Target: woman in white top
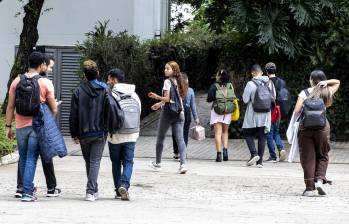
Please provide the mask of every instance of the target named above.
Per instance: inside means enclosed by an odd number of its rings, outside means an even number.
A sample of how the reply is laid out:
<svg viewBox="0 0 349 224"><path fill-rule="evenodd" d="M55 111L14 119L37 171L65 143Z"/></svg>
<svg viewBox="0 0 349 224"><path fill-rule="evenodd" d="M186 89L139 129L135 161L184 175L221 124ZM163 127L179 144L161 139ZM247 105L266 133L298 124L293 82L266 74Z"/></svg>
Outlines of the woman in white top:
<svg viewBox="0 0 349 224"><path fill-rule="evenodd" d="M167 78L164 82L164 85L162 91L162 97L154 93L150 93L148 97L161 101L150 107L154 110L158 110L160 107L162 108L159 120L157 137L156 150L156 162L151 162L149 166L158 172L161 168L161 160L164 142L166 133L171 126L172 128L172 135L174 135L176 142L178 146L180 157L180 162L179 173L184 175L187 171L186 165L186 145L184 141L183 132L183 128L185 119L183 109L183 98L187 95L188 89L188 85L185 85L185 81L182 77L179 66L176 62L172 61L166 64L164 73ZM174 114L169 108L176 104L179 109Z"/></svg>
<svg viewBox="0 0 349 224"><path fill-rule="evenodd" d="M315 189L317 190L319 195L326 195L326 193L323 184L332 183L326 179L326 174L329 158L328 153L330 149L330 125L326 118L325 126L320 128L305 128L303 122L305 117L302 113L305 100L308 99L322 99L325 107L331 107L333 96L337 91L341 82L335 79L327 80L327 79L323 71L319 70L314 70L310 76L310 81L311 87L300 92L294 111L297 116L301 114L301 118L298 135L300 159L304 174L304 180L306 187L305 191L303 192L303 196L315 196Z"/></svg>

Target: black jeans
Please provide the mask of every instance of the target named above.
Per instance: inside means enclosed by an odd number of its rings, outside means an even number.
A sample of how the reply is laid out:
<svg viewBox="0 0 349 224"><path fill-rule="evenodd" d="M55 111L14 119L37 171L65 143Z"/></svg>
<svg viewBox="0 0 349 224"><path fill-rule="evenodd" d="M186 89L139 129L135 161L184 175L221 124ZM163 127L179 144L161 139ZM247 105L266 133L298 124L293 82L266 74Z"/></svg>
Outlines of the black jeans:
<svg viewBox="0 0 349 224"><path fill-rule="evenodd" d="M259 127L255 128L249 128L243 129L244 136L250 152L251 156L251 158L257 155L258 154L258 155L260 158L257 162L257 164L262 164L264 151L266 143L266 135L264 131L265 131L265 127ZM254 139L257 134L258 142L258 153L257 153L256 149Z"/></svg>
<svg viewBox="0 0 349 224"><path fill-rule="evenodd" d="M52 158L50 162L45 162L42 156L40 156L44 173L46 181L47 189L50 190L56 188L57 184L55 174L53 162ZM17 190L23 190L23 186L22 175L18 164L17 175ZM18 163L19 165L19 162Z"/></svg>
<svg viewBox="0 0 349 224"><path fill-rule="evenodd" d="M184 111L185 119L184 123L183 132L184 141L186 146L188 145L189 132L191 121L191 111L190 107L184 107ZM172 135L173 145L173 149L175 154L177 154L179 153L178 146L176 142L175 137L176 136Z"/></svg>

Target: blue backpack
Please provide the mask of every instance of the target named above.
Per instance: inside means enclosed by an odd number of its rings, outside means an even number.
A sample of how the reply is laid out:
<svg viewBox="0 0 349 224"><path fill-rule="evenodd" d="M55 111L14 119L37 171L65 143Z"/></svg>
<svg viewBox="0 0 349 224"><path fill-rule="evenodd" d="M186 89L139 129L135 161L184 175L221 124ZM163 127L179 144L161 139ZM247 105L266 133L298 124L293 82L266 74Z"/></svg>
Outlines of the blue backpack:
<svg viewBox="0 0 349 224"><path fill-rule="evenodd" d="M291 95L289 91L286 86L286 84L284 80L280 78L277 78L275 83L276 93L276 102L280 107L280 109L282 117L286 117L289 113L291 109Z"/></svg>

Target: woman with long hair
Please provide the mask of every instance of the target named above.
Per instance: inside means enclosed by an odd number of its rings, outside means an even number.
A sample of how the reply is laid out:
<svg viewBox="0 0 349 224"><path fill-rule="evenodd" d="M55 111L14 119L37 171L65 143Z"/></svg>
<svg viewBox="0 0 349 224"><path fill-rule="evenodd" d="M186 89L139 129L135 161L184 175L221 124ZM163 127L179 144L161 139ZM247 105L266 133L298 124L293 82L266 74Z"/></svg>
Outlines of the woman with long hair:
<svg viewBox="0 0 349 224"><path fill-rule="evenodd" d="M182 72L181 74L184 81L186 87L184 88L188 88L187 94L184 98L183 101L185 120L183 130L184 141L187 147L188 145L189 133L191 121L191 117L192 115L197 125L199 124L199 119L196 106L194 90L190 87L189 86L189 81L188 76L186 73ZM175 137L176 136L172 135L173 143L174 156L172 157L176 160L180 159L179 158L178 152L178 146L176 142Z"/></svg>
<svg viewBox="0 0 349 224"><path fill-rule="evenodd" d="M161 161L165 137L167 132L170 127L172 128L172 135L174 135L178 148L180 156L180 162L179 173L184 175L187 171L186 162L186 145L184 141L183 134L183 128L185 119L183 109L183 98L187 95L188 89L188 85L186 85L185 81L182 77L179 66L176 62L172 61L166 63L164 72L167 79L164 82L162 90L162 97L154 93L149 93L149 97L161 101L150 107L154 110L161 108L161 112L159 120L156 147L156 161L149 164L151 168L156 171L161 171Z"/></svg>
<svg viewBox="0 0 349 224"><path fill-rule="evenodd" d="M316 196L315 188L319 195L326 195L326 192L322 184L332 183L326 179L326 174L329 158L328 153L330 149L330 127L329 122L325 118L324 127L316 128L317 129L305 127L305 113L303 113L305 102L308 99L322 99L324 106L324 111L332 105L333 95L337 92L340 85L340 81L335 79L327 80L325 73L320 70L314 70L310 76L310 87L304 90L298 95L298 99L295 108L295 113L301 117L298 135L300 159L304 174L304 180L306 187L302 195L305 196Z"/></svg>

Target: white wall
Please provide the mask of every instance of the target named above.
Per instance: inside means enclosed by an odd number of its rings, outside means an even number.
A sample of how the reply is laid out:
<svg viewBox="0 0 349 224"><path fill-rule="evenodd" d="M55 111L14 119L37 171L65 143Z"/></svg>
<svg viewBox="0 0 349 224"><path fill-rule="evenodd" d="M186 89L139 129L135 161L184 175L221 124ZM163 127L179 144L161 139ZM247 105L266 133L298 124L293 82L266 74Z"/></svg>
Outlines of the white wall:
<svg viewBox="0 0 349 224"><path fill-rule="evenodd" d="M14 46L19 43L19 37L22 27L22 17L14 17L16 13L20 10L21 5L18 1L8 0L3 0L0 4L0 24L1 29L0 34L0 102L2 102L6 94L7 88L7 83L10 71L12 67L14 55Z"/></svg>
<svg viewBox="0 0 349 224"><path fill-rule="evenodd" d="M54 8L48 12L45 12L40 18L38 26L39 36L38 45L68 46L75 45L78 41L81 42L85 39L85 33L91 31L98 20L100 21L109 20L109 28L116 32L125 30L140 37L142 39L148 39L153 38L156 31L166 29L163 24L168 23L160 20L168 17L164 13L163 6L169 0L46 0L43 9ZM22 4L15 0L3 0L0 4L0 25L1 29L0 42L0 102L2 102L5 96L7 88L6 87L9 75L14 59L14 47L19 44L19 38L22 28L22 21L23 15L16 18L13 16L19 11Z"/></svg>

